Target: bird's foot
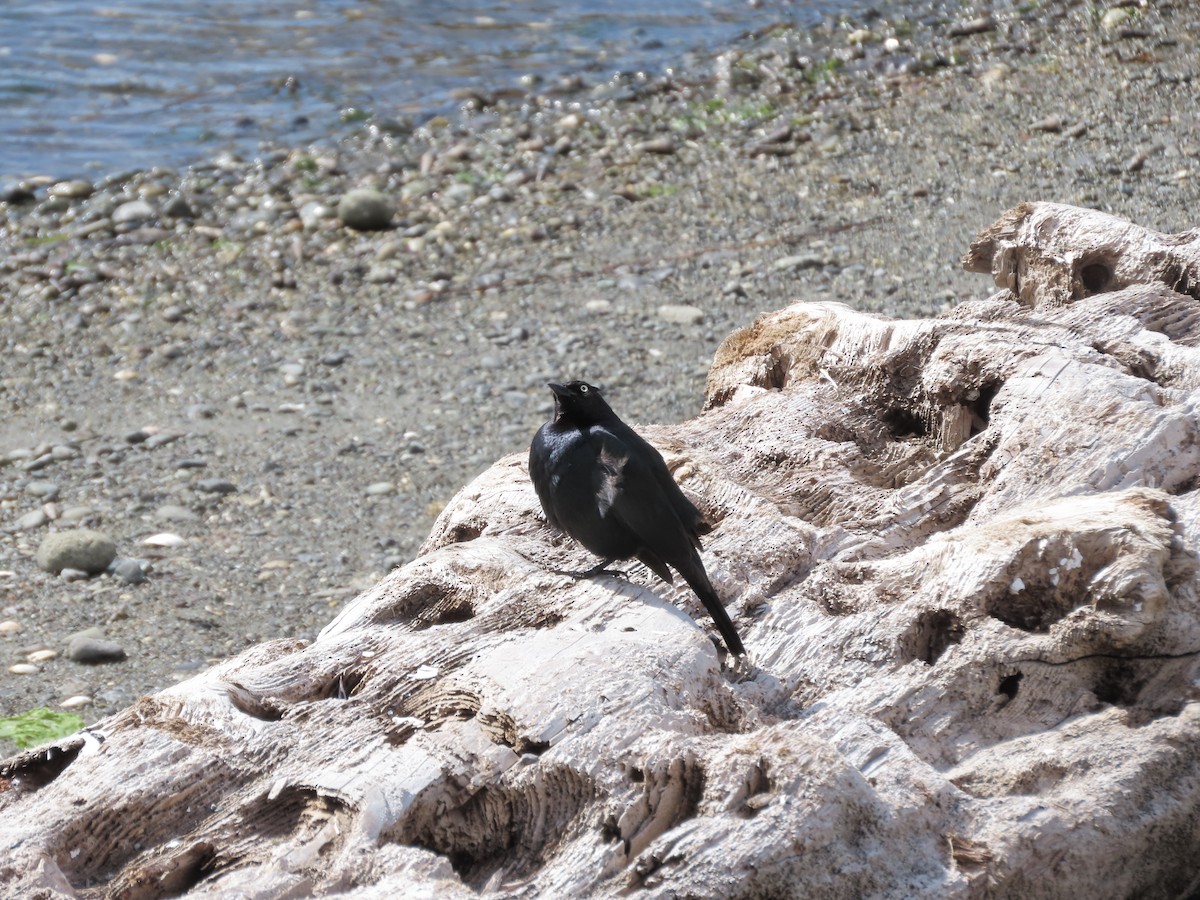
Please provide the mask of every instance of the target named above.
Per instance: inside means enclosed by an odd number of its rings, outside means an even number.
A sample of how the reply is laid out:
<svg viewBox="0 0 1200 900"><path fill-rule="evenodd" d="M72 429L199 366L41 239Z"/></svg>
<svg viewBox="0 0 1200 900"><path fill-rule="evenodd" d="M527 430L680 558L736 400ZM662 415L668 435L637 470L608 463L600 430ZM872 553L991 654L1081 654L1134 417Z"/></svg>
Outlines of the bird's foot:
<svg viewBox="0 0 1200 900"><path fill-rule="evenodd" d="M574 578L580 580L593 577L599 575L609 575L627 579L629 575L624 571L606 568L614 560L604 560L595 566L585 571L552 570L557 574Z"/></svg>

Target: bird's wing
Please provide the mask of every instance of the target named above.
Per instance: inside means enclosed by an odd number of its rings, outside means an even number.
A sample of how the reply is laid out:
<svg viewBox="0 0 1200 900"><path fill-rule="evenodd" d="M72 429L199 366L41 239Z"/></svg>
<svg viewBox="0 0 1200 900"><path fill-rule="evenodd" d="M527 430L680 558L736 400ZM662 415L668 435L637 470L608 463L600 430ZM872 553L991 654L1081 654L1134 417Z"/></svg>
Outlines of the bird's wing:
<svg viewBox="0 0 1200 900"><path fill-rule="evenodd" d="M552 490L548 468L550 453L544 433L544 426L536 433L531 446L529 460L529 474L543 510L550 525L555 529L562 530L554 509Z"/></svg>
<svg viewBox="0 0 1200 900"><path fill-rule="evenodd" d="M690 556L692 536L655 473L652 463L639 448L606 430L593 431L600 439L594 487L601 515L613 517L635 535L649 557L659 563L655 565L643 559L658 574L668 581L672 580L663 562L672 563Z"/></svg>
<svg viewBox="0 0 1200 900"><path fill-rule="evenodd" d="M644 441L634 444L604 429L592 429L593 440L599 440L593 488L602 516L611 516L634 535L640 545L635 555L667 582L673 581L668 564L678 570L709 612L731 653L742 655L745 651L736 629L708 577L697 551L699 542L695 531L700 515L673 481L660 455Z"/></svg>
<svg viewBox="0 0 1200 900"><path fill-rule="evenodd" d="M695 505L688 499L673 477L662 456L657 449L626 424L618 419L609 426L617 437L645 458L652 474L689 534L691 540L696 549L702 549L699 536L710 532L711 528Z"/></svg>

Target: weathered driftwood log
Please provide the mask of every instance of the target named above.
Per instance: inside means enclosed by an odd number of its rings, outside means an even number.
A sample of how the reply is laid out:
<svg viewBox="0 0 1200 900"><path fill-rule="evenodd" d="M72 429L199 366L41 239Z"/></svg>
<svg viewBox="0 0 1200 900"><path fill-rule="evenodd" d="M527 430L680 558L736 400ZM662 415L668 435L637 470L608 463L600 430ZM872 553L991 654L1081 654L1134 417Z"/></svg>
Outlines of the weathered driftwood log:
<svg viewBox="0 0 1200 900"><path fill-rule="evenodd" d="M1019 275L1021 297L1056 301L1033 309L1006 291L929 321L889 321L831 304L801 304L769 315L725 341L711 370L707 412L675 428L646 429L713 524L704 561L744 635L753 663L735 671L720 659L687 588L667 590L646 573L576 582L551 570L588 564L581 550L545 529L521 457L504 458L451 502L416 559L355 600L311 645L269 642L72 737L5 762L0 769L0 895L34 897L297 896L341 892L357 897L582 896L807 897L1181 897L1200 887L1200 600L1197 595L1200 447L1200 303L1152 266L1143 277L1117 262L1121 290L1070 292L1084 247L1121 250L1138 229L1088 211L1032 204L1011 212L974 247L973 265ZM1160 237L1188 273L1200 265L1195 242ZM1070 218L1087 241L1072 252L1069 232L1034 226Z"/></svg>
<svg viewBox="0 0 1200 900"><path fill-rule="evenodd" d="M1010 290L1020 302L1030 305L1061 305L1101 293L1111 293L1132 285L1160 283L1195 298L1200 297L1200 229L1173 235L1157 233L1094 210L1049 203L1024 203L1009 211L979 236L962 260L965 270L993 275L998 287Z"/></svg>

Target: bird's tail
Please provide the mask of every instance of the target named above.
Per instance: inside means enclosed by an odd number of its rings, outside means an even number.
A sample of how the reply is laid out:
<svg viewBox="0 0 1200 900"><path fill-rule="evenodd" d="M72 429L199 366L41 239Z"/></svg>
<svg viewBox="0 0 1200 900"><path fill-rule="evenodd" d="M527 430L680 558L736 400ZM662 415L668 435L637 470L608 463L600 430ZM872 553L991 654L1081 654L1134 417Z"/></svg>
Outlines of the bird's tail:
<svg viewBox="0 0 1200 900"><path fill-rule="evenodd" d="M681 569L680 573L701 601L714 622L730 652L739 656L745 655L746 651L733 623L709 579L697 555L687 571Z"/></svg>

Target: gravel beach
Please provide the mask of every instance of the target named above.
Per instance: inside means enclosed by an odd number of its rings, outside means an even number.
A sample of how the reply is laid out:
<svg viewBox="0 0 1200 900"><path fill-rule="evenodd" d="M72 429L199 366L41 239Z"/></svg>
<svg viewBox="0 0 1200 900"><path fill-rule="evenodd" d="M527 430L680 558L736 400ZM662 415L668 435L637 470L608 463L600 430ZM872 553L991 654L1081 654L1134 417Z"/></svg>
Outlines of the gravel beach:
<svg viewBox="0 0 1200 900"><path fill-rule="evenodd" d="M223 157L183 170L153 169L86 181L47 176L0 187L0 716L67 703L89 723L267 638L313 637L348 599L414 555L445 502L501 455L522 452L552 404L546 381L580 377L601 385L627 422L676 422L699 412L707 366L720 340L761 313L798 300L835 300L892 316L928 316L993 290L984 279L961 272L958 260L978 231L1021 200L1043 199L1096 207L1167 233L1196 227L1200 190L1200 8L1191 3L1053 3L934 8L899 20L882 14L799 32L782 27L742 39L694 70L594 84L570 78L524 98L483 91L463 98L463 115L420 123L368 120L358 136L334 148L268 148L253 159ZM47 536L72 529L91 529L84 557L52 555Z"/></svg>

